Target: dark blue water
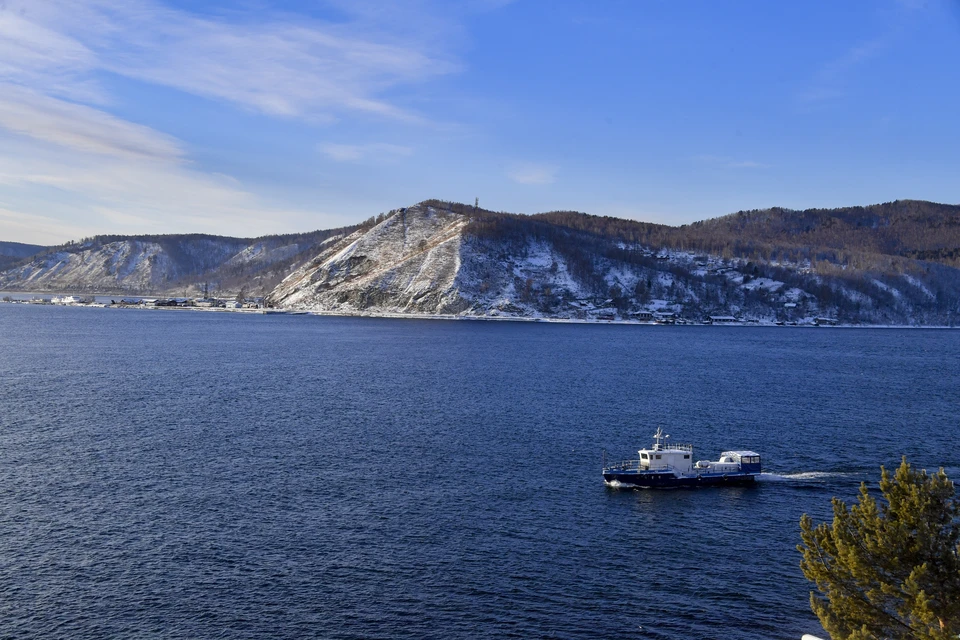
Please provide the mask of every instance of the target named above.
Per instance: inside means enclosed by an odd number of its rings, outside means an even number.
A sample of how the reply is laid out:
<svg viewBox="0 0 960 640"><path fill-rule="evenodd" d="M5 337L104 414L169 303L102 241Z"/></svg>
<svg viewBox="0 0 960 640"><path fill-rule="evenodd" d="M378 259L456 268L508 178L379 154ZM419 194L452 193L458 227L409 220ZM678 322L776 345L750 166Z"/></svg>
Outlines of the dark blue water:
<svg viewBox="0 0 960 640"><path fill-rule="evenodd" d="M960 333L951 331L602 326L320 318L0 305L0 637L325 638L553 637L558 638L794 638L820 629L808 607L808 585L798 569L798 520L804 511L824 520L831 496L854 497L860 480L876 481L880 465L895 466L902 455L927 468L943 466L959 477ZM615 490L603 486L600 453L631 458L659 425L707 459L730 447L762 452L768 475L757 488L656 491Z"/></svg>

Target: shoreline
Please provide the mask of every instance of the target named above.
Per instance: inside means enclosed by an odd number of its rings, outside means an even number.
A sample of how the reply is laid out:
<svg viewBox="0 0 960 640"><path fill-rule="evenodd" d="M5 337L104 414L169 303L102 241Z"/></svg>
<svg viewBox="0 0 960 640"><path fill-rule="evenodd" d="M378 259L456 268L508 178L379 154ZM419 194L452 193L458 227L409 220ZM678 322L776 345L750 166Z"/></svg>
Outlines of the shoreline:
<svg viewBox="0 0 960 640"><path fill-rule="evenodd" d="M22 304L42 306L79 307L149 311L236 313L250 315L275 315L367 318L380 319L458 321L506 322L629 326L764 328L821 329L890 329L947 330L960 328L956 326L938 325L831 324L827 325L808 324L782 325L767 321L747 321L718 324L689 321L677 323L625 320L609 320L543 317L455 315L449 314L413 314L392 312L340 311L300 309L250 308L196 307L152 307L140 305L125 305L97 302L82 304L61 304L49 302L38 302L25 298L17 300L0 301L9 304ZM25 296L44 295L26 292L0 292ZM97 297L110 297L100 294L93 294Z"/></svg>

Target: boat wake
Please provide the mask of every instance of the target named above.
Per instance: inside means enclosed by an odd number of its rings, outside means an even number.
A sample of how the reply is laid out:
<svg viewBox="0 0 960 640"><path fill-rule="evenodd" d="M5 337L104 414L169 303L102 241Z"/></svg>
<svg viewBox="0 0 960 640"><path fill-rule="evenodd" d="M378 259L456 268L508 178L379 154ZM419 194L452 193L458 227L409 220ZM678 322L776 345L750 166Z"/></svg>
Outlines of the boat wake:
<svg viewBox="0 0 960 640"><path fill-rule="evenodd" d="M838 478L850 478L858 475L857 473L849 472L829 472L812 471L808 472L801 472L786 474L762 473L758 476L757 480L761 482L826 482Z"/></svg>
<svg viewBox="0 0 960 640"><path fill-rule="evenodd" d="M643 486L627 483L622 483L616 480L608 481L604 480L604 485L608 488L613 489L633 491L643 490L644 491L653 489L648 486ZM678 487L658 487L656 490L660 491L676 489Z"/></svg>

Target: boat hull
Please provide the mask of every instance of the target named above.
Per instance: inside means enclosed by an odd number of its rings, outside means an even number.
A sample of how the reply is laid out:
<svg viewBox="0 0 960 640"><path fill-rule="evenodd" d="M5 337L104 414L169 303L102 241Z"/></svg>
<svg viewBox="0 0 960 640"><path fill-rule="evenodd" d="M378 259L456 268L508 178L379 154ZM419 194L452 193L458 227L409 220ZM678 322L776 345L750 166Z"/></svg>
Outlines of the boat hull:
<svg viewBox="0 0 960 640"><path fill-rule="evenodd" d="M617 471L606 471L602 474L607 484L618 483L623 486L649 488L675 488L684 487L689 488L723 486L749 486L755 484L757 474L737 472L724 474L705 474L679 477L671 473Z"/></svg>

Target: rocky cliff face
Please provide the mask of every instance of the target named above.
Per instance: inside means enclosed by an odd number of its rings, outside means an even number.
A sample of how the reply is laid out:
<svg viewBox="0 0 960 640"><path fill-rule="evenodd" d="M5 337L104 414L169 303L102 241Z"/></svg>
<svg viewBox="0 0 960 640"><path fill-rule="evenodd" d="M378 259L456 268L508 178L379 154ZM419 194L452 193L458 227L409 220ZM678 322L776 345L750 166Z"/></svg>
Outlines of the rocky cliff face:
<svg viewBox="0 0 960 640"><path fill-rule="evenodd" d="M562 253L548 241L525 237L504 241L482 239L470 232L471 217L444 208L422 204L396 211L372 228L329 240L321 253L286 278L268 297L268 302L282 308L340 313L405 314L519 317L585 317L590 303L579 304L577 300L584 297L605 299L612 286L635 288L641 273L598 259L597 267L604 272L587 284L573 276Z"/></svg>
<svg viewBox="0 0 960 640"><path fill-rule="evenodd" d="M317 256L285 278L268 297L268 302L285 308L340 312L458 314L470 309L469 299L461 295L459 278L464 229L469 221L465 216L423 205L397 210L371 229L328 239Z"/></svg>

